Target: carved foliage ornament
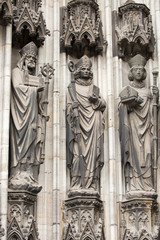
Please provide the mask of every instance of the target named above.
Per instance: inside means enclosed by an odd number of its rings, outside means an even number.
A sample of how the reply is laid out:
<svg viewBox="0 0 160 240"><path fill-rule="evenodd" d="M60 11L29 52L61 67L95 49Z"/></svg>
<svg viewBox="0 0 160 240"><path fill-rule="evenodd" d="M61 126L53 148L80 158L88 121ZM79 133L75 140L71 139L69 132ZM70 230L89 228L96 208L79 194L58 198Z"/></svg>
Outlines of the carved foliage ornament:
<svg viewBox="0 0 160 240"><path fill-rule="evenodd" d="M104 235L103 224L103 216L102 212L103 210L102 203L100 200L93 198L91 203L91 199L83 198L76 199L71 199L66 201L65 204L64 218L65 224L63 236L63 240L103 240L105 239Z"/></svg>
<svg viewBox="0 0 160 240"><path fill-rule="evenodd" d="M0 0L0 26L1 24L4 25L8 25L6 24L11 23L13 11L12 10L12 5L11 0Z"/></svg>
<svg viewBox="0 0 160 240"><path fill-rule="evenodd" d="M144 229L140 232L142 233L132 232L133 231L126 230L123 240L153 240L157 238L153 238L152 234L149 234L146 229Z"/></svg>
<svg viewBox="0 0 160 240"><path fill-rule="evenodd" d="M134 200L123 202L121 206L121 229L122 239L125 240L158 240L158 237L159 221L156 220L155 215L157 214L156 211L158 210L158 206L154 204L157 204L151 200L144 200L140 199L138 200Z"/></svg>
<svg viewBox="0 0 160 240"><path fill-rule="evenodd" d="M62 15L63 23L62 21L61 40L61 51L65 51L69 54L79 58L85 54L89 56L97 55L102 52L103 48L104 41L102 31L102 24L100 18L99 7L95 0L71 0L68 4L66 9L62 8Z"/></svg>
<svg viewBox="0 0 160 240"><path fill-rule="evenodd" d="M34 215L36 203L36 195L31 194L27 192L19 193L21 192L9 192L8 216L8 222L7 239L10 240L16 239L19 240L24 239L29 240L33 239L36 240L40 239L38 238L39 232L38 234L37 224L35 220Z"/></svg>
<svg viewBox="0 0 160 240"><path fill-rule="evenodd" d="M129 59L137 54L140 54L148 60L152 56L154 49L155 40L153 34L152 26L152 22L151 18L150 11L146 5L137 3L131 0L128 0L125 4L120 7L119 6L118 16L116 17L115 24L115 30L117 38L118 44L118 53L119 57L123 58L123 60L128 61Z"/></svg>
<svg viewBox="0 0 160 240"><path fill-rule="evenodd" d="M29 223L25 226L23 226L17 222L19 221L15 220L17 219L15 218L14 217L9 225L8 230L8 238L6 239L11 240L15 239L19 240L24 239L29 240L33 239L35 240L39 240L38 235L39 235L37 230L36 223L33 218L32 221L28 222Z"/></svg>
<svg viewBox="0 0 160 240"><path fill-rule="evenodd" d="M49 31L46 27L46 24L41 11L40 10L41 4L41 0L35 1L37 0L12 0L13 8L13 26L14 24L13 33L13 44L19 47L23 47L26 44L31 41L34 41L35 43L38 47L42 45L45 39L45 35L49 35Z"/></svg>

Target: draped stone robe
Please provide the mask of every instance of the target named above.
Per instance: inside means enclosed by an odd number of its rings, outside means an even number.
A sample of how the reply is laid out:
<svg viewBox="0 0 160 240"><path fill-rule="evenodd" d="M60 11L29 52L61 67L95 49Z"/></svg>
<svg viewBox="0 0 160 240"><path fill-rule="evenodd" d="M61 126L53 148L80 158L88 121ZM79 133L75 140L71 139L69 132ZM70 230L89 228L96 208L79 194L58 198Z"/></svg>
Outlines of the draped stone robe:
<svg viewBox="0 0 160 240"><path fill-rule="evenodd" d="M31 170L30 166L38 164L37 160L36 151L38 152L37 146L40 141L41 135L40 123L41 119L40 114L38 114L38 88L34 86L30 86L24 85L24 71L17 68L13 69L12 74L12 83L11 106L11 125L10 130L11 134L10 141L10 164L11 176L16 174L20 169L23 164L25 171Z"/></svg>
<svg viewBox="0 0 160 240"><path fill-rule="evenodd" d="M78 109L80 125L80 130L81 138L80 145L82 150L82 154L84 163L84 176L85 188L87 189L92 188L90 189L98 190L99 179L100 175L100 170L103 165L104 157L103 145L104 143L104 134L103 136L104 128L104 121L102 113L106 106L105 101L100 97L96 104L91 103L88 98L93 92L93 83L87 86L83 86L79 84L75 84L76 93L76 97L78 101ZM71 170L71 189L81 189L82 185L80 168L78 144L76 137L75 121L76 119L73 108L72 109L73 101L68 91L67 98L67 159L67 163Z"/></svg>
<svg viewBox="0 0 160 240"><path fill-rule="evenodd" d="M124 172L126 180L126 187L127 192L132 191L153 191L152 170L152 144L153 130L152 107L152 96L150 91L148 88L142 87L143 88L134 87L137 92L142 99L143 97L143 103L134 108L132 108L131 112L128 112L128 108L126 104L120 104L119 112L120 122L119 129L120 133L121 153L124 168Z"/></svg>

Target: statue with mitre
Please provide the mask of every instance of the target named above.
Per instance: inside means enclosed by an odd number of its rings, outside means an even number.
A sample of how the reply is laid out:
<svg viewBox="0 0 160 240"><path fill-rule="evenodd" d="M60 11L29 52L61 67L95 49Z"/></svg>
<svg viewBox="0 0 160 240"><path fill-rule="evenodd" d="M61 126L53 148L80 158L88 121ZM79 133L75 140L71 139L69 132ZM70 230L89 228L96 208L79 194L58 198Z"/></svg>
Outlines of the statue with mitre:
<svg viewBox="0 0 160 240"><path fill-rule="evenodd" d="M47 101L46 101L48 93L46 90L49 86L46 86L42 75L36 77L36 65L38 49L34 43L30 41L30 43L23 47L20 52L21 58L18 63L16 68L12 72L11 104L11 112L10 135L10 171L9 188L18 190L18 189L31 191L36 193L42 190L37 181L39 166L44 160L44 151L45 129L45 125L48 118L45 110Z"/></svg>
<svg viewBox="0 0 160 240"><path fill-rule="evenodd" d="M103 147L104 143L104 124L103 113L106 107L106 104L102 97L101 97L99 88L93 84L93 74L91 70L92 64L89 58L85 54L74 66L73 62L74 67L72 70L72 78L71 82L68 87L67 100L67 166L69 167L71 176L71 181L70 196L74 194L86 194L93 195L99 194L100 174L104 161L104 151Z"/></svg>
<svg viewBox="0 0 160 240"><path fill-rule="evenodd" d="M146 59L139 54L135 56L128 62L130 67L131 68L129 72L128 77L130 81L130 85L124 88L119 95L121 100L119 110L119 120L120 118L119 127L120 136L121 152L121 156L122 160L125 179L126 192L129 196L148 195L154 195L153 174L153 95L156 95L156 100L158 96L158 88L155 86L152 88L153 94L151 93L150 89L145 86L145 80L147 75L145 67L146 63Z"/></svg>

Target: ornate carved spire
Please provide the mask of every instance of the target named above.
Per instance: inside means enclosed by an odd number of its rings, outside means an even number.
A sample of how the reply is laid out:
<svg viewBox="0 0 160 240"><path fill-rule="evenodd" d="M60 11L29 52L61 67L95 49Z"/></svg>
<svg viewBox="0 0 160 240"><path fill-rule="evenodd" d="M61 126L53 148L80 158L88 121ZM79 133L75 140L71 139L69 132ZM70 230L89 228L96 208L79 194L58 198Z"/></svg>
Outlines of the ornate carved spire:
<svg viewBox="0 0 160 240"><path fill-rule="evenodd" d="M0 24L4 25L8 25L6 24L11 23L13 11L12 10L12 5L11 0L0 0Z"/></svg>
<svg viewBox="0 0 160 240"><path fill-rule="evenodd" d="M117 41L118 45L118 53L119 57L123 58L123 60L128 61L129 59L137 54L139 54L143 55L146 59L147 60L152 57L155 42L153 34L151 17L149 8L146 5L142 4L136 3L132 0L127 0L120 8L119 6L118 14L115 19L115 29Z"/></svg>
<svg viewBox="0 0 160 240"><path fill-rule="evenodd" d="M62 19L63 19L61 37L61 51L65 51L69 54L79 58L85 54L89 56L100 54L102 52L103 48L104 41L102 31L102 25L99 12L99 7L95 0L70 0L66 9L63 8Z"/></svg>
<svg viewBox="0 0 160 240"><path fill-rule="evenodd" d="M41 0L35 1L37 0L31 0L33 1L27 0L16 0L18 1L13 0L12 2L14 11L13 24L14 24L13 37L13 44L19 47L23 47L26 44L31 41L34 41L35 43L38 47L42 45L45 39L45 35L49 35L49 31L46 27L45 20L44 20L42 12L40 10L41 4Z"/></svg>

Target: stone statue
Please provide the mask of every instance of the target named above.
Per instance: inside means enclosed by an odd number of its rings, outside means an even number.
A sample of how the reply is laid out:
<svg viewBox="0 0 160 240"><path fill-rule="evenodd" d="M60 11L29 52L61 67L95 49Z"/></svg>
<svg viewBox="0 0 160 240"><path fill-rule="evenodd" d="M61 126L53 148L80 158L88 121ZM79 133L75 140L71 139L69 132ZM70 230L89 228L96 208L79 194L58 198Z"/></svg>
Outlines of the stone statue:
<svg viewBox="0 0 160 240"><path fill-rule="evenodd" d="M99 93L99 88L93 84L93 74L91 70L92 63L88 57L85 55L76 63L74 71L74 77L68 87L67 102L67 164L70 169L71 177L71 185L70 194L77 191L79 195L81 191L82 194L94 194L99 192L99 188L100 172L103 165L103 158L104 154L103 150L104 138L104 124L103 113L106 107L106 103L102 98Z"/></svg>
<svg viewBox="0 0 160 240"><path fill-rule="evenodd" d="M44 127L45 129L44 118L46 123L47 119L44 112L45 99L46 95L44 80L41 76L35 76L36 63L38 50L35 44L32 42L22 48L20 52L21 58L16 67L12 72L12 80L11 103L11 114L10 137L10 171L9 188L14 189L21 189L35 192L39 192L41 190L41 186L38 185L37 178L39 169L39 165L44 162L44 142L45 134Z"/></svg>
<svg viewBox="0 0 160 240"><path fill-rule="evenodd" d="M124 170L126 188L126 192L128 196L136 194L145 195L145 194L152 195L154 194L153 180L152 167L153 156L152 152L153 142L153 96L150 89L146 88L144 81L146 77L146 71L144 67L146 63L145 58L138 54L129 61L129 65L131 68L128 77L130 81L130 86L125 87L120 94L121 101L119 109L119 115L120 121L119 126L120 138L121 150L121 154ZM158 95L158 88L153 86L153 93Z"/></svg>

